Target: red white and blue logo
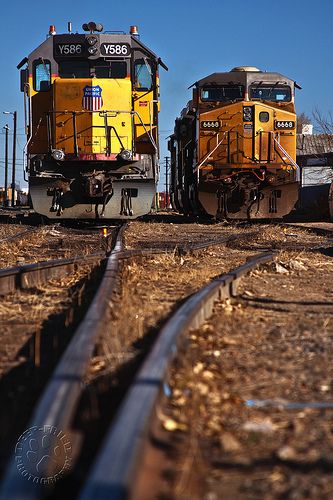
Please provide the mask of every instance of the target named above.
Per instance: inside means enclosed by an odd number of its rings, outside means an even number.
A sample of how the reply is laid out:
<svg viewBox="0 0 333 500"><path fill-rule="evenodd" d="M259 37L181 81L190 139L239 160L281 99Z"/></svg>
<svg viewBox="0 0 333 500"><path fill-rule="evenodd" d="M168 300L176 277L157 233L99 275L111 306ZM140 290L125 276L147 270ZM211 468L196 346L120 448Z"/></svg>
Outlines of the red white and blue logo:
<svg viewBox="0 0 333 500"><path fill-rule="evenodd" d="M98 111L103 105L103 100L101 95L102 93L102 88L98 85L96 86L85 86L83 90L84 95L83 96L82 104L83 108L89 111Z"/></svg>

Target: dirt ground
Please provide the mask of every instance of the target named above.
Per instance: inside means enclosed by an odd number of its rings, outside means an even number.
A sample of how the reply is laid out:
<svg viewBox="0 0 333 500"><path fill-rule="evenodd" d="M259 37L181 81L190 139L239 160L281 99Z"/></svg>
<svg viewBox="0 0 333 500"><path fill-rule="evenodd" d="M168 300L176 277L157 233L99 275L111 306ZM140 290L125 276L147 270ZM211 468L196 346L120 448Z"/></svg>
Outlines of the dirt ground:
<svg viewBox="0 0 333 500"><path fill-rule="evenodd" d="M175 253L157 255L125 263L122 295L114 308L112 325L105 332L100 340L96 355L92 361L92 369L87 381L114 371L123 363L139 354L143 345L152 341L170 314L174 310L188 297L214 278L242 264L254 254L271 247L280 248L300 245L304 248L319 245L324 245L327 239L300 229L289 229L275 225L260 225L257 237L249 236L258 227L245 225L156 223L131 222L125 234L125 245L126 249L159 248L175 249ZM207 248L193 254L178 255L177 248L191 244L220 239L231 235L241 235L242 237L225 245L218 245Z"/></svg>
<svg viewBox="0 0 333 500"><path fill-rule="evenodd" d="M0 375L20 363L20 356L15 356L18 351L49 317L56 315L70 306L75 287L91 270L91 264L81 266L78 270L70 276L50 282L50 284L36 289L21 291L1 297L0 306ZM66 228L42 227L27 235L23 235L20 239L7 242L1 239L23 232L27 229L19 225L10 225L0 224L0 267L6 268L17 265L68 257L85 255L101 249L101 236L95 233L84 235L79 232L72 232Z"/></svg>
<svg viewBox="0 0 333 500"><path fill-rule="evenodd" d="M69 276L53 280L43 286L13 293L0 298L0 444L0 475L17 438L28 423L32 407L79 320L82 316L81 308L85 309L87 305L84 300L87 279L98 261L92 261L77 267L76 271ZM75 231L71 236L69 230L63 228L59 229L47 226L17 240L0 243L0 264L3 268L25 263L84 255L100 250L101 238L99 234L81 234ZM26 227L11 225L0 225L0 239L26 230Z"/></svg>
<svg viewBox="0 0 333 500"><path fill-rule="evenodd" d="M332 482L327 471L331 470L330 440L322 446L331 430L330 409L286 408L280 404L332 400L331 376L327 367L331 353L329 326L333 307L326 306L333 270L330 254L330 243L327 238L298 228L273 225L261 226L259 236L248 237L249 228L217 225L212 228L208 226L179 224L141 224L136 222L131 224L125 238L128 248L143 248L148 247L163 248L219 238L224 234L244 233L242 238L225 245L214 246L193 255L189 253L180 257L177 253L157 256L126 264L123 294L121 300L121 312L116 311L112 330L101 339L99 354L93 359L88 383L103 379L140 354L141 350L151 343L168 316L189 296L210 280L244 263L248 257L269 248L283 251L274 265L267 265L252 273L240 288L240 298L219 305L213 318L198 332L191 332L189 345L175 369L170 383L174 396L165 410L167 427L175 446L162 476L169 477L160 498L250 499L261 498L319 498L318 492L328 498ZM318 413L327 415L322 419L323 427L315 431ZM261 400L272 400L273 409L259 406ZM312 334L321 331L320 338ZM296 438L303 444L298 448ZM307 439L301 439L305 431Z"/></svg>
<svg viewBox="0 0 333 500"><path fill-rule="evenodd" d="M331 361L333 353L333 274L332 247L311 252L297 229L287 229L286 239L300 246L298 250L283 251L274 263L262 266L242 281L237 298L217 305L213 317L198 331L191 331L188 347L175 365L171 379L172 397L166 410L168 426L173 434L174 449L171 458L173 477L164 493L166 498L243 499L333 499L333 370Z"/></svg>
<svg viewBox="0 0 333 500"><path fill-rule="evenodd" d="M224 245L214 246L193 255L189 253L179 256L177 250L180 246L217 239L229 235L243 233L244 237L243 244L245 244L249 229L222 226L218 225L151 223L133 222L125 232L125 249L139 249L146 248L163 249L167 248L176 250L168 254L155 255L125 262L122 295L114 308L112 325L106 329L99 342L98 353L92 360L91 372L88 376L87 382L115 371L123 364L141 354L143 348L153 341L161 326L165 322L172 311L185 299L213 278L243 262L254 252L250 249L232 249Z"/></svg>
<svg viewBox="0 0 333 500"><path fill-rule="evenodd" d="M29 226L16 225L12 224L0 224L0 268L16 266L18 264L25 264L48 260L65 258L78 255L84 255L102 250L103 242L100 232L76 231L71 229L59 226L42 226L38 228L33 228ZM36 229L36 230L17 239L8 242L3 240L4 238L27 231L29 229Z"/></svg>
<svg viewBox="0 0 333 500"><path fill-rule="evenodd" d="M266 267L251 276L238 300L218 306L215 318L199 332L191 332L190 349L184 352L183 361L174 372L172 401L167 411L176 426L172 432L185 447L176 448L175 457L178 471L167 485L166 496L178 498L239 498L256 498L268 491L275 494L270 483L260 482L259 495L256 489L258 482L256 474L265 476L267 467L274 475L274 487L281 488L306 476L293 454L297 448L293 441L286 440L294 424L285 418L286 410L274 407L274 412L246 404L247 400L285 398L292 402L301 396L295 389L303 386L298 380L309 374L299 361L303 352L311 353L314 323L307 326L297 341L289 334L290 304L275 303L278 298L287 300L293 294L295 303L291 323L296 326L299 310L316 319L320 316L307 312L306 306L300 303L306 290L314 294L308 301L323 302L328 284L317 293L311 281L312 275L317 276L317 268L323 268L317 282L323 287L330 279L329 268L330 257L309 251L316 246L328 246L326 239L296 228L286 228L276 225L248 227L244 225L160 223L132 222L124 238L128 248L164 248L175 249L174 253L159 255L125 263L125 276L122 295L114 309L112 324L101 338L86 381L88 388L123 367L151 345L159 330L170 314L188 297L209 281L243 263L252 255L268 248L284 249L277 268ZM30 371L27 351L31 348L29 329L37 317L41 324L50 315L52 305L57 324L65 322L59 308L69 303L72 289L70 281L52 284L52 289L19 296L16 311L2 301L3 310L0 319L4 349L0 354L0 359L11 359L12 366L3 368L3 395L8 393L13 405L19 394L35 388L35 381L25 385L26 369L38 380L41 372ZM48 227L43 234L30 237L29 242L13 244L0 254L2 268L16 264L18 257L26 261L45 260L44 255L71 256L70 241L62 229ZM227 245L217 245L193 254L177 254L177 246L220 238L238 233L244 237ZM76 250L82 253L100 250L100 241L78 236ZM329 352L327 343L318 340L321 361L314 364L324 371ZM7 327L10 320L18 325L18 344L12 348ZM319 392L329 398L332 386L319 375L317 387L330 387ZM241 423L259 418L260 426L244 430ZM279 435L286 436L279 447L281 457L271 448ZM297 365L300 371L294 375L295 384L289 384L291 377L287 369ZM221 473L235 473L236 480L222 478ZM273 419L273 413L280 416L286 427ZM253 238L248 233L260 228L260 234ZM329 332L329 323L321 323L322 330ZM295 270L289 263L290 255L297 264ZM263 433L260 419L268 419ZM311 304L313 308L327 309L325 305ZM297 392L286 393L288 384ZM319 470L322 475L321 458L317 457ZM272 298L272 302L262 304L264 298ZM272 443L261 448L255 443ZM281 309L288 309L284 321ZM297 412L308 415L309 408ZM246 447L247 442L254 443L251 449ZM295 410L288 410L288 414L296 415ZM243 476L246 487L240 486ZM261 459L269 464L260 466ZM284 367L284 355L289 361ZM288 476L289 467L295 473ZM298 463L291 468L289 461Z"/></svg>

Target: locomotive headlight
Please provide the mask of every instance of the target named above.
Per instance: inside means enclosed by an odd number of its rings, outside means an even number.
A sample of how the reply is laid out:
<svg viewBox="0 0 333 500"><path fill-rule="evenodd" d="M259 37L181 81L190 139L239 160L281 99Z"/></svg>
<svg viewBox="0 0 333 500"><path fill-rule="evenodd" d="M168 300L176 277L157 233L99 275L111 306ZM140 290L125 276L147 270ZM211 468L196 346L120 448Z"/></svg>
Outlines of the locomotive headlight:
<svg viewBox="0 0 333 500"><path fill-rule="evenodd" d="M97 38L94 36L90 36L92 37L87 38L87 42L90 46L94 45L97 41Z"/></svg>
<svg viewBox="0 0 333 500"><path fill-rule="evenodd" d="M123 150L119 153L119 157L120 156L122 160L128 161L132 159L132 154L130 150L125 149Z"/></svg>
<svg viewBox="0 0 333 500"><path fill-rule="evenodd" d="M243 121L248 122L252 121L253 119L252 106L244 106L243 109Z"/></svg>
<svg viewBox="0 0 333 500"><path fill-rule="evenodd" d="M93 46L89 46L91 47L88 47L88 52L91 56L92 55L96 54L97 50L97 47Z"/></svg>
<svg viewBox="0 0 333 500"><path fill-rule="evenodd" d="M55 149L55 150L52 151L52 156L56 161L60 161L64 160L65 155L63 151Z"/></svg>
<svg viewBox="0 0 333 500"><path fill-rule="evenodd" d="M274 184L276 180L276 177L273 175L271 174L266 176L266 181L270 184Z"/></svg>

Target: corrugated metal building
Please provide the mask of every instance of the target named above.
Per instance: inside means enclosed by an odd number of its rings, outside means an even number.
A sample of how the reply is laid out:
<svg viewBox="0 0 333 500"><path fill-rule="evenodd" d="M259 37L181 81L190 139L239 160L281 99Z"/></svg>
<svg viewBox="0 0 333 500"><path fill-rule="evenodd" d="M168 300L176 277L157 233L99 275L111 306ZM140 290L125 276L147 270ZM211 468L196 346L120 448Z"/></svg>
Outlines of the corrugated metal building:
<svg viewBox="0 0 333 500"><path fill-rule="evenodd" d="M311 214L315 219L326 218L329 216L329 194L330 186L333 181L333 134L297 134L297 163L300 168L300 178L301 184L299 206L299 213L306 215Z"/></svg>

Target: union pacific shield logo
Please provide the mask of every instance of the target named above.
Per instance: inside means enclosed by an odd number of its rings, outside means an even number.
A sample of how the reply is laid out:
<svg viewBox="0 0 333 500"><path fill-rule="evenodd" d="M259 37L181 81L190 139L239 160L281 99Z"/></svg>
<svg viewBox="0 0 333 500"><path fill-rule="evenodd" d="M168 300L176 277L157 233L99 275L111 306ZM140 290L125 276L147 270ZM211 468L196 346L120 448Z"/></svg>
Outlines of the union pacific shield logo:
<svg viewBox="0 0 333 500"><path fill-rule="evenodd" d="M103 100L101 95L102 91L102 88L98 85L96 86L85 86L83 90L84 95L83 97L82 104L83 108L89 111L98 111L103 105Z"/></svg>

